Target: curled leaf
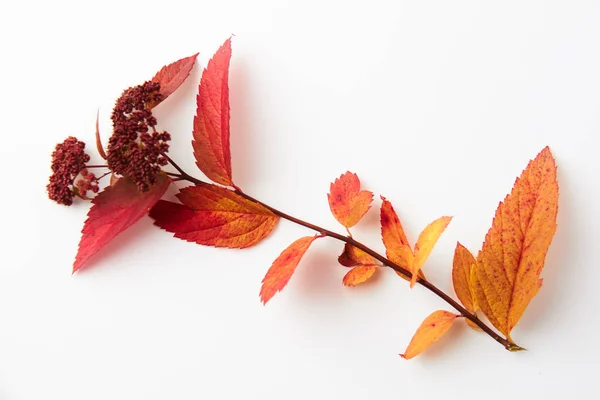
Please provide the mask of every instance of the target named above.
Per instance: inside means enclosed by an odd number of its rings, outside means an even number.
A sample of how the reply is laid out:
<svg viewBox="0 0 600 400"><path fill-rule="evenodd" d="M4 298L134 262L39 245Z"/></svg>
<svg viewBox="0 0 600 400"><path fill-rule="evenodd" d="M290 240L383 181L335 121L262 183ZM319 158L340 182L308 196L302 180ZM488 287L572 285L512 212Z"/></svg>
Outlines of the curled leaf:
<svg viewBox="0 0 600 400"><path fill-rule="evenodd" d="M338 262L342 265L348 267L354 267L343 277L343 284L347 286L354 286L365 282L373 276L377 269L378 265L373 257L367 253L347 243L346 242L343 253L338 258Z"/></svg>
<svg viewBox="0 0 600 400"><path fill-rule="evenodd" d="M339 223L348 228L356 225L369 209L373 198L372 192L364 190L360 191L360 181L356 174L347 172L334 181L330 186L330 192L327 196L332 213Z"/></svg>
<svg viewBox="0 0 600 400"><path fill-rule="evenodd" d="M105 160L107 159L107 156L102 145L99 130L99 111L98 109L95 127L95 134L96 144L97 150L100 156Z"/></svg>
<svg viewBox="0 0 600 400"><path fill-rule="evenodd" d="M277 258L270 267L263 280L260 295L261 301L265 304L279 291L280 291L286 286L303 256L306 252L312 243L319 235L300 238L287 247Z"/></svg>
<svg viewBox="0 0 600 400"><path fill-rule="evenodd" d="M198 53L182 59L163 67L151 80L160 84L160 93L162 96L161 102L163 101L173 93L185 80L189 75L195 63ZM160 103L159 101L148 106L151 109Z"/></svg>
<svg viewBox="0 0 600 400"><path fill-rule="evenodd" d="M193 123L193 148L197 166L208 178L217 183L228 186L233 186L231 166L230 145L230 114L228 76L231 54L231 39L227 39L209 62L206 68L203 72L197 95L197 108Z"/></svg>
<svg viewBox="0 0 600 400"><path fill-rule="evenodd" d="M454 314L443 310L438 310L429 315L422 323L417 330L405 352L406 353L399 355L407 360L413 358L421 353L443 336L450 328L455 320L459 315Z"/></svg>
<svg viewBox="0 0 600 400"><path fill-rule="evenodd" d="M177 197L183 204L166 201L159 201L150 212L150 216L155 220L155 224L163 229L173 233L175 237L200 244L218 247L245 248L260 242L270 234L279 218L268 209L261 205L245 198L228 189L209 184L201 184L182 189Z"/></svg>
<svg viewBox="0 0 600 400"><path fill-rule="evenodd" d="M157 178L157 182L146 192L139 192L137 185L128 178L122 177L113 185L106 188L92 200L92 205L82 231L82 237L79 245L79 249L73 267L73 272L78 270L95 254L104 246L118 235L144 216L162 196L168 187L171 180L162 172Z"/></svg>
<svg viewBox="0 0 600 400"><path fill-rule="evenodd" d="M518 322L528 304L541 287L542 281L539 277L543 267L546 255L555 232L558 207L558 187L555 160L547 146L530 162L519 178L517 178L511 192L498 207L491 227L487 234L482 248L478 255L476 264L471 273L474 297L477 305L496 328L510 339L510 332Z"/></svg>

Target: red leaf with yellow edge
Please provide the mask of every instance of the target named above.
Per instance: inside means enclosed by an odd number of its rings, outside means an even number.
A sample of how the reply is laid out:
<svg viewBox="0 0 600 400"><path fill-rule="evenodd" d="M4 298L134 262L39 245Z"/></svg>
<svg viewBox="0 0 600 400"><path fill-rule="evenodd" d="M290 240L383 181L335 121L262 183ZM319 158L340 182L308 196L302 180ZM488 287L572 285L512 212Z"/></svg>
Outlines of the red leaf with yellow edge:
<svg viewBox="0 0 600 400"><path fill-rule="evenodd" d="M413 287L416 282L418 274L423 264L430 254L435 244L450 222L452 218L446 216L438 219L429 224L421 233L414 248L414 261L411 270L413 275L410 286Z"/></svg>
<svg viewBox="0 0 600 400"><path fill-rule="evenodd" d="M195 63L198 53L194 54L194 55L181 59L162 68L152 79L152 81L160 84L160 93L162 97L161 103L163 101L173 93L185 80L189 75ZM159 102L150 105L150 109L159 104Z"/></svg>
<svg viewBox="0 0 600 400"><path fill-rule="evenodd" d="M277 258L267 272L263 280L260 295L261 301L265 304L279 291L280 291L286 286L303 256L316 238L321 237L318 235L300 238L287 247Z"/></svg>
<svg viewBox="0 0 600 400"><path fill-rule="evenodd" d="M455 319L460 316L443 310L438 310L429 315L422 323L417 330L404 354L399 355L408 360L418 355L443 336L450 328Z"/></svg>
<svg viewBox="0 0 600 400"><path fill-rule="evenodd" d="M344 227L349 228L357 224L369 209L373 198L373 193L365 190L360 191L360 181L356 174L347 172L330 184L330 192L328 196L329 205L333 215Z"/></svg>
<svg viewBox="0 0 600 400"><path fill-rule="evenodd" d="M217 247L244 248L251 246L261 241L271 233L279 217L263 206L247 199L228 189L210 184L201 184L182 189L177 197L183 204L164 201L159 201L150 212L150 216L155 219L156 225L174 234L175 237L188 241Z"/></svg>
<svg viewBox="0 0 600 400"><path fill-rule="evenodd" d="M452 277L454 289L460 301L469 312L474 313L476 312L477 308L472 291L473 291L471 281L471 270L475 267L476 261L474 257L469 250L465 248L462 244L457 243L455 250L453 262ZM478 326L466 318L465 320L469 326L476 330L482 330Z"/></svg>
<svg viewBox="0 0 600 400"><path fill-rule="evenodd" d="M531 299L537 294L542 282L540 276L548 250L556 229L556 220L558 209L558 184L556 178L556 163L547 146L530 162L519 178L517 178L511 192L498 207L491 227L487 234L482 248L478 255L476 266L472 269L473 293L477 304L495 327L510 339L510 332L518 322Z"/></svg>
<svg viewBox="0 0 600 400"><path fill-rule="evenodd" d="M79 249L73 267L73 272L78 270L96 253L109 242L149 212L149 211L162 196L168 187L171 180L162 172L157 178L157 182L145 192L139 192L137 185L127 178L123 177L97 195L92 201L92 205L82 231L82 237L79 245Z"/></svg>
<svg viewBox="0 0 600 400"><path fill-rule="evenodd" d="M365 282L371 278L374 274L378 266L376 265L360 265L353 268L344 276L343 281L343 285L352 287Z"/></svg>
<svg viewBox="0 0 600 400"><path fill-rule="evenodd" d="M197 108L193 123L193 148L197 166L208 178L217 183L228 186L233 186L231 166L230 145L230 114L228 76L231 54L231 39L227 39L209 62L202 75L197 97Z"/></svg>

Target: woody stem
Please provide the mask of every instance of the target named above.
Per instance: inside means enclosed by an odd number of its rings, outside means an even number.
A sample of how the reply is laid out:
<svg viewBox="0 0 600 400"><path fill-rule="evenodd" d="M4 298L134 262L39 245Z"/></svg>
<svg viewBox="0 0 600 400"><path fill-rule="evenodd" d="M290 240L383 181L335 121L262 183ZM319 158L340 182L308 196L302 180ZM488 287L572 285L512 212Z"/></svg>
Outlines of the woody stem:
<svg viewBox="0 0 600 400"><path fill-rule="evenodd" d="M259 204L268 209L276 215L282 218L315 231L321 235L335 239L353 246L372 256L386 266L410 279L412 277L412 273L360 242L354 239L350 236L345 236L297 218L283 212L260 201L243 192L239 189L235 189L234 192L244 198L255 203ZM470 312L447 294L430 282L417 276L417 283L424 287L439 297L459 312L462 316L471 321L480 328L488 335L508 350L520 350L520 347L498 334L474 314ZM174 176L197 185L206 183L188 174L171 159L165 155L169 162L180 174L169 173L170 176Z"/></svg>

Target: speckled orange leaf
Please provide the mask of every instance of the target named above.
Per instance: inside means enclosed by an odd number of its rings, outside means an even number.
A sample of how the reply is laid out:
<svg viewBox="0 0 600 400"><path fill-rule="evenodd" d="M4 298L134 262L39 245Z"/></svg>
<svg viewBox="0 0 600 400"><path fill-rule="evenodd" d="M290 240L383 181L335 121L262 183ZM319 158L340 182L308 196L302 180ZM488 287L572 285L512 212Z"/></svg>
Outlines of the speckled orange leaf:
<svg viewBox="0 0 600 400"><path fill-rule="evenodd" d="M443 336L450 328L458 315L442 310L438 310L429 315L422 323L417 330L404 354L399 355L406 359L411 359L418 355Z"/></svg>
<svg viewBox="0 0 600 400"><path fill-rule="evenodd" d="M286 286L303 256L306 252L312 243L319 235L300 238L287 247L275 260L263 279L260 294L261 301L265 304L279 291L280 291Z"/></svg>
<svg viewBox="0 0 600 400"><path fill-rule="evenodd" d="M482 249L478 255L476 265L471 274L473 281L473 293L477 304L496 328L510 339L510 332L518 322L530 301L537 293L542 283L540 276L548 250L556 229L556 219L558 208L558 184L556 178L556 163L547 146L529 164L515 183L511 192L498 207L491 227L486 236Z"/></svg>
<svg viewBox="0 0 600 400"><path fill-rule="evenodd" d="M155 224L169 232L173 232L175 237L200 244L218 247L245 248L258 243L270 234L279 218L264 206L248 200L228 189L209 184L202 184L183 188L177 197L183 204L166 201L159 201L150 212L150 216L155 219Z"/></svg>
<svg viewBox="0 0 600 400"><path fill-rule="evenodd" d="M330 208L335 218L345 227L349 228L357 224L369 209L373 198L372 192L364 190L360 191L360 181L356 174L347 172L330 184L330 191L328 198Z"/></svg>
<svg viewBox="0 0 600 400"><path fill-rule="evenodd" d="M410 272L414 261L414 254L406 236L399 218L392 205L385 197L381 196L382 203L380 211L381 232L384 245L386 249L386 257L396 264ZM410 281L410 277L397 272L398 275L404 279ZM425 280L425 277L421 270L419 270L418 276Z"/></svg>
<svg viewBox="0 0 600 400"><path fill-rule="evenodd" d="M197 97L197 108L193 123L193 148L197 166L208 178L217 183L228 186L233 186L231 165L230 144L230 111L228 77L231 54L231 39L227 39L209 62L202 75Z"/></svg>
<svg viewBox="0 0 600 400"><path fill-rule="evenodd" d="M423 264L430 254L435 244L450 222L452 217L445 216L438 219L429 224L420 234L414 249L415 256L411 271L413 275L411 282L411 287L413 287L415 283L419 272Z"/></svg>
<svg viewBox="0 0 600 400"><path fill-rule="evenodd" d="M343 280L343 284L350 287L358 285L367 281L373 276L377 269L377 265L360 265L353 268L344 276Z"/></svg>
<svg viewBox="0 0 600 400"><path fill-rule="evenodd" d="M474 257L469 250L465 248L462 244L457 243L455 250L453 262L452 277L454 289L460 301L469 312L476 313L477 307L472 294L471 273L472 268L474 268L476 261ZM466 323L475 330L482 330L478 326L468 319L465 319Z"/></svg>

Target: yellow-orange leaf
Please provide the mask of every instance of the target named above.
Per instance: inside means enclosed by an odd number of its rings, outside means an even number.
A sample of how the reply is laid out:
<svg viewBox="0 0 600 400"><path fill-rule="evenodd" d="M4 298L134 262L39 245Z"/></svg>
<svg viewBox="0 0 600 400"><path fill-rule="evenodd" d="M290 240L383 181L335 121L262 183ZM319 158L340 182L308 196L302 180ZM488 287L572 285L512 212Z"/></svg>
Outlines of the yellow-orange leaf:
<svg viewBox="0 0 600 400"><path fill-rule="evenodd" d="M343 281L344 286L355 286L359 284L364 283L372 277L376 271L378 265L360 265L353 268L344 276Z"/></svg>
<svg viewBox="0 0 600 400"><path fill-rule="evenodd" d="M357 224L364 215L369 210L373 197L372 191L360 190L360 181L356 174L347 172L330 184L330 192L328 196L329 205L333 215L344 227L349 228Z"/></svg>
<svg viewBox="0 0 600 400"><path fill-rule="evenodd" d="M265 304L279 291L281 291L287 284L294 272L301 259L312 243L319 235L309 236L298 239L286 248L273 263L263 279L260 294L261 301Z"/></svg>
<svg viewBox="0 0 600 400"><path fill-rule="evenodd" d="M344 247L344 251L338 258L338 262L342 265L348 267L352 267L360 265L371 265L375 264L374 258L367 253L347 243L346 243Z"/></svg>
<svg viewBox="0 0 600 400"><path fill-rule="evenodd" d="M543 267L546 255L556 229L556 219L558 208L558 187L555 160L547 146L529 164L515 183L511 192L498 207L491 227L486 236L482 249L478 255L476 265L471 274L473 287L473 292L477 305L481 309L496 328L510 339L510 333L521 317L530 300L537 294L542 282L539 277Z"/></svg>
<svg viewBox="0 0 600 400"><path fill-rule="evenodd" d="M406 359L411 359L418 355L443 336L450 328L458 315L442 310L438 310L429 315L422 323L417 330L404 354L399 355Z"/></svg>
<svg viewBox="0 0 600 400"><path fill-rule="evenodd" d="M459 299L466 309L472 313L475 313L476 307L473 298L470 280L471 280L471 270L476 263L474 256L464 246L459 243L457 243L454 254L452 276L454 289Z"/></svg>
<svg viewBox="0 0 600 400"><path fill-rule="evenodd" d="M476 261L474 257L469 250L465 248L462 244L457 243L454 256L453 263L452 277L454 289L458 297L461 302L470 313L476 313L477 307L472 294L471 273L472 268L474 268ZM472 328L476 330L482 330L478 326L468 319L465 318L465 322Z"/></svg>
<svg viewBox="0 0 600 400"><path fill-rule="evenodd" d="M445 216L438 219L429 224L420 234L414 249L415 256L411 271L413 275L411 282L411 287L413 287L416 282L419 271L431 252L435 244L450 222L452 217Z"/></svg>

